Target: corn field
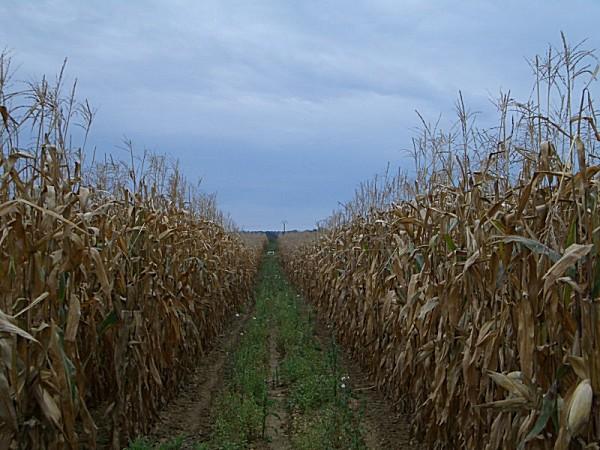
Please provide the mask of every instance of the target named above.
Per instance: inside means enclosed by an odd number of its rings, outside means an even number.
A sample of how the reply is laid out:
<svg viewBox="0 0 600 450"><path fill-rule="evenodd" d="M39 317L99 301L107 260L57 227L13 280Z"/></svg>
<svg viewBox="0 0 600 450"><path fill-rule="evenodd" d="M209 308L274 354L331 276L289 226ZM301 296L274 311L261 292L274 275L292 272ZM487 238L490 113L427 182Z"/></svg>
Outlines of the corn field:
<svg viewBox="0 0 600 450"><path fill-rule="evenodd" d="M147 432L161 406L174 395L232 313L249 300L263 240L258 236L247 246L218 211L211 196L203 196L186 185L177 168L169 169L164 158L147 154L142 166L107 160L85 164L84 149L72 146L72 135L80 136L83 147L94 115L89 103L77 103L72 90L65 96L62 72L54 85L46 80L16 90L10 82L10 60L5 54L0 59L0 364L0 449L69 449L107 447L120 450L136 435Z"/></svg>
<svg viewBox="0 0 600 450"><path fill-rule="evenodd" d="M506 92L498 100L499 126L479 131L461 97L457 103L458 122L448 133L423 120L420 134L414 139L415 183L400 174L382 190L374 184L363 186L355 200L324 223L320 233L307 242L282 240L285 270L336 331L339 340L367 368L380 388L396 401L399 408L410 414L414 436L429 448L508 449L538 449L599 448L600 434L600 195L597 114L592 101L598 64L593 53L565 44L529 61L536 79L531 100L519 103Z"/></svg>

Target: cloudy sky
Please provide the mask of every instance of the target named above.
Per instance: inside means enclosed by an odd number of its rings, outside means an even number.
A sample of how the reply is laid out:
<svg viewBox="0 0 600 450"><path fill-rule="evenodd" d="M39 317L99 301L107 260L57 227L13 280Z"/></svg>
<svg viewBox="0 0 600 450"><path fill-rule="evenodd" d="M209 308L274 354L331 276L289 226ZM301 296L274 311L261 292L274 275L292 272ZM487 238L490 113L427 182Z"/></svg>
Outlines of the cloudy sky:
<svg viewBox="0 0 600 450"><path fill-rule="evenodd" d="M311 228L340 202L351 199L355 185L385 169L387 164L409 166L403 151L409 148L417 118L415 109L434 120L440 112L450 121L458 89L472 108L486 114L494 112L488 99L503 89L525 98L532 82L526 59L544 51L548 43L559 45L561 29L572 43L587 38L590 49L600 47L600 2L596 0L465 1L385 0L351 1L108 0L83 2L75 0L4 0L0 2L0 47L9 49L18 68L17 79L29 80L56 74L64 58L68 57L68 73L79 78L79 97L88 98L98 111L91 139L100 151L114 152L125 135L140 149L148 148L180 159L190 180L201 179L205 190L218 192L219 203L244 229L279 229L284 218L290 228Z"/></svg>

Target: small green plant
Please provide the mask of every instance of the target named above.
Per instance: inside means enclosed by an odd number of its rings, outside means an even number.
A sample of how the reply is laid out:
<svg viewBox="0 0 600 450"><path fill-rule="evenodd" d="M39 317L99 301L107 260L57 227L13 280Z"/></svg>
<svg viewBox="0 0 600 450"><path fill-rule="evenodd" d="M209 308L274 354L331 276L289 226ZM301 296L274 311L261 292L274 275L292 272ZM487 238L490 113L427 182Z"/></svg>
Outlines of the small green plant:
<svg viewBox="0 0 600 450"><path fill-rule="evenodd" d="M183 444L184 438L183 436L179 436L172 439L167 442L156 445L152 443L149 439L145 438L138 438L131 443L127 449L128 450L177 450L181 449Z"/></svg>
<svg viewBox="0 0 600 450"><path fill-rule="evenodd" d="M184 436L179 436L168 442L164 444L161 444L158 448L158 450L178 450L182 447L184 438L182 437Z"/></svg>
<svg viewBox="0 0 600 450"><path fill-rule="evenodd" d="M280 365L280 376L282 383L288 387L288 405L293 419L292 428L292 447L300 449L365 449L360 432L359 419L349 407L349 401L352 397L346 378L342 373L339 348L333 338L325 350L314 336L314 315L309 308L301 303L300 299L288 283L283 282L279 294L273 299L277 306L274 310L278 329L278 346L284 357Z"/></svg>
<svg viewBox="0 0 600 450"><path fill-rule="evenodd" d="M250 442L260 437L260 433L262 421L262 406L252 398L246 397L240 394L227 392L223 395L217 408L217 416L213 438L213 443L216 448L238 448L237 445L241 448Z"/></svg>
<svg viewBox="0 0 600 450"><path fill-rule="evenodd" d="M143 438L138 438L131 442L130 444L127 448L127 450L150 450L152 449L152 445L147 439Z"/></svg>

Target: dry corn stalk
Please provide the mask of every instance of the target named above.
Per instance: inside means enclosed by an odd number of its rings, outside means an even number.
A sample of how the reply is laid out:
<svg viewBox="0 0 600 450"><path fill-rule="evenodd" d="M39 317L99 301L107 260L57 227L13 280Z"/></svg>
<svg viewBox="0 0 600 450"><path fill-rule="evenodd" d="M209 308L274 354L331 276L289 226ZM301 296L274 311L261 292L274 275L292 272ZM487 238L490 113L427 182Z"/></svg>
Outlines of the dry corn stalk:
<svg viewBox="0 0 600 450"><path fill-rule="evenodd" d="M577 440L587 445L600 440L600 407L593 393L600 392L600 184L595 149L597 136L593 103L584 89L580 114L573 119L564 96L557 117L541 115L536 104L514 104L520 115L507 119L509 101L506 97L500 132L501 142L482 140L491 134L468 132L464 113L462 141L457 143L425 126L422 147L415 148L419 181L401 197L383 206L376 200L369 209L369 195L362 195L350 209L331 218L318 240L303 244L283 239L282 251L287 272L336 331L339 339L369 370L379 386L405 410L412 413L414 434L430 448L502 449L509 448L564 449ZM575 51L565 44L565 53L537 66L552 90L561 64L572 65ZM453 147L465 153L455 159L444 150ZM576 83L566 75L570 99ZM477 155L467 152L477 144ZM479 156L478 166L469 161ZM514 129L503 133L512 122Z"/></svg>
<svg viewBox="0 0 600 450"><path fill-rule="evenodd" d="M156 167L143 175L134 167L120 169L119 163L100 165L84 170L75 152L65 146L66 123L75 118L62 115L74 102L60 98L60 79L55 89L44 82L25 93L6 94L6 86L0 85L0 101L4 123L0 125L0 448L67 449L106 447L121 449L133 437L148 430L160 407L174 394L191 369L196 366L229 315L249 299L263 239L257 236L252 247L244 245L238 235L211 219L220 218L211 197L190 197L176 170L171 172ZM41 134L30 152L16 149L27 128L40 128ZM10 108L2 103L9 98L12 103L32 100L29 108ZM0 56L0 73L7 61ZM20 112L25 111L19 120L10 121Z"/></svg>

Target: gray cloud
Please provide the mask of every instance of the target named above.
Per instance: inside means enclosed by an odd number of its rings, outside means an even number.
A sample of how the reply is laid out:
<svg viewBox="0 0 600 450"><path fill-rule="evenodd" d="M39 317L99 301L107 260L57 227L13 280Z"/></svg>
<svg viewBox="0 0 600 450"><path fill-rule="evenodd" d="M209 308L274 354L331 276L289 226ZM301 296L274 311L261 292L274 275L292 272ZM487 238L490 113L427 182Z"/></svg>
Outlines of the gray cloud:
<svg viewBox="0 0 600 450"><path fill-rule="evenodd" d="M293 227L310 227L341 201L349 199L356 183L383 169L388 162L407 164L400 151L410 145L411 128L417 123L415 108L434 119L441 111L449 121L458 89L475 110L491 111L487 97L504 87L521 97L529 94L531 74L523 58L543 51L548 41L558 45L560 29L574 42L588 37L590 48L600 43L596 20L600 15L600 3L590 0L560 1L394 1L390 0L277 2L273 1L129 1L77 2L73 0L25 0L0 3L0 47L12 48L22 80L56 72L65 56L69 57L69 73L80 78L80 93L100 108L92 140L107 151L126 133L136 144L169 153L181 160L189 178L202 177L205 188L218 191L221 203L243 227L276 228L285 217Z"/></svg>

